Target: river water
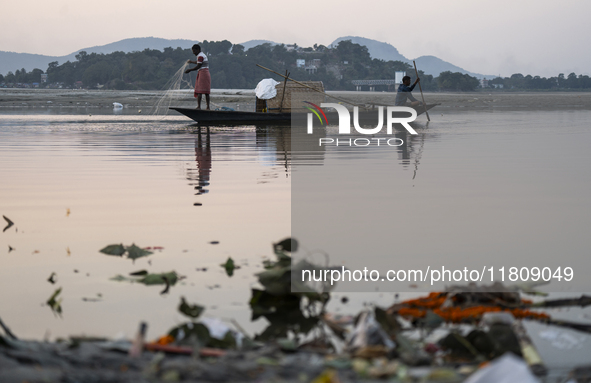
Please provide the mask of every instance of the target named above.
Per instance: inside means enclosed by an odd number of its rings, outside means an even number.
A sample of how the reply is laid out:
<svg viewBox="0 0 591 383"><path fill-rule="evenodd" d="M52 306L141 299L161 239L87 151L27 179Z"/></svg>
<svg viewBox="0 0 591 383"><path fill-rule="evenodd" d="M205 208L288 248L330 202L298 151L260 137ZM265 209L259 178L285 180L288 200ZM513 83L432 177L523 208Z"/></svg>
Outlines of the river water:
<svg viewBox="0 0 591 383"><path fill-rule="evenodd" d="M183 117L101 114L85 111L56 114L23 110L0 114L0 212L15 223L0 235L0 317L21 337L53 339L74 334L132 337L140 320L149 322L148 338L155 338L184 320L176 310L181 296L206 307L206 315L235 320L253 333L265 326L262 320L251 324L248 300L262 261L273 256L271 244L292 235L292 135L288 127L256 126L199 128ZM519 259L553 265L577 264L575 283L554 289L551 284L541 288L547 291L586 291L585 279L591 268L589 262L591 215L591 139L591 111L538 111L438 113L433 109L431 123L417 122L418 136L408 139L405 145L383 155L367 151L354 154L366 160L359 166L347 166L354 177L342 178L343 188L363 198L368 189L382 187L395 194L399 202L395 225L397 253L403 258L440 257L451 267L463 267L474 254L487 258ZM587 361L576 356L591 349L591 340L577 333L531 324L532 336L550 363L563 366ZM394 302L396 291L385 289L371 293L337 293L328 310L353 314L370 301L386 307ZM162 287L111 281L111 277L144 269L153 272L175 271L185 277L166 294L160 294ZM108 244L119 244L158 248L153 255L135 260L105 255L98 251ZM343 152L329 147L311 160L320 167L342 166ZM320 236L303 231L302 248L336 252L338 248L323 248ZM54 314L44 302L61 286L62 316ZM591 319L589 310L575 309L553 315L583 322ZM229 278L220 265L230 256L241 267ZM398 299L429 288L405 284ZM374 192L373 203L389 202L392 193ZM362 173L383 179L385 183L374 185ZM329 227L329 220L311 223L310 228ZM47 281L52 273L56 274L54 285ZM330 198L320 188L317 195ZM339 299L345 295L350 299L346 304Z"/></svg>

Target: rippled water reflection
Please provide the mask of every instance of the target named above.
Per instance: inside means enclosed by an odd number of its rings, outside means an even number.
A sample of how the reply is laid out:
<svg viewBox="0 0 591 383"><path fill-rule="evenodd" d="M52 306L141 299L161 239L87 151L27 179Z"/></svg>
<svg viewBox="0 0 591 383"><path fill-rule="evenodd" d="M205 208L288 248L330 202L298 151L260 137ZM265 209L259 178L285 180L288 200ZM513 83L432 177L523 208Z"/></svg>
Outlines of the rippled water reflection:
<svg viewBox="0 0 591 383"><path fill-rule="evenodd" d="M175 310L181 296L206 306L206 315L233 318L253 333L265 323L250 323L248 300L263 258L272 256L270 244L291 234L292 140L298 139L285 127L198 128L183 117L158 118L139 115L39 114L13 112L0 115L0 213L15 221L15 226L0 234L0 316L20 336L37 338L81 334L113 336L122 330L131 337L141 319L150 322L148 337L155 338L183 319ZM400 203L390 243L400 257L418 257L424 254L446 257L451 266L462 266L471 253L495 255L509 248L530 253L540 249L547 261L564 255L581 257L589 252L590 171L591 113L587 111L527 112L433 114L430 126L418 122L419 135L386 156L361 150L348 157L341 151L306 148L308 165L325 166L355 157L363 160L361 167L349 166L350 176L343 179L347 189L361 196L375 190L373 203L382 204L394 195ZM161 288L110 281L113 276L143 269L158 273L174 270L187 277L167 295L159 295ZM146 259L131 260L103 255L98 250L111 243L165 248ZM392 292L347 295L350 303L341 304L337 293L329 310L354 313L368 300L388 305L395 299ZM44 303L57 287L63 287L63 318L57 318ZM588 320L588 309L552 313L578 322ZM537 324L532 334L544 353L554 350ZM301 242L305 251L322 250L321 236L310 236ZM242 267L229 279L220 266L230 256ZM372 175L380 187L361 182L361 174ZM55 271L58 281L54 286L46 280ZM559 351L549 358L563 364ZM101 298L91 303L83 298Z"/></svg>

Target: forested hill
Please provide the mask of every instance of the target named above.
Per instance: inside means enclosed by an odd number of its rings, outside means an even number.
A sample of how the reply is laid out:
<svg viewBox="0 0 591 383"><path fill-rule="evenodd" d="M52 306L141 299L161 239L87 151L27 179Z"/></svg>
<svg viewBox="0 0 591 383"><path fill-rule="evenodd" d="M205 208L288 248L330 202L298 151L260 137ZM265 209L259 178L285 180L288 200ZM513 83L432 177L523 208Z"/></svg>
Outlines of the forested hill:
<svg viewBox="0 0 591 383"><path fill-rule="evenodd" d="M411 72L411 67L406 63L398 61L384 61L371 58L366 47L346 41L331 49L321 45L308 48L290 47L279 45L264 44L255 46L245 51L243 46L226 40L215 42L201 42L202 49L209 57L213 88L233 88L237 89L254 88L261 79L273 77L280 81L281 78L257 67L256 63L282 73L288 70L293 78L300 80L314 80L323 81L326 89L355 89L350 80L365 79L394 79L396 70ZM180 67L189 59L194 60L194 56L190 49L166 48L161 51L149 49L139 52L126 53L118 52L103 54L80 52L75 56L75 61L69 61L60 65L56 62L51 62L46 70L48 85L59 84L65 87L81 86L87 88L128 89L162 89ZM40 82L41 69L36 69L30 72L19 70L4 77L4 82ZM423 79L423 87L430 88L433 77L425 75ZM297 60L304 60L302 65L298 68Z"/></svg>
<svg viewBox="0 0 591 383"><path fill-rule="evenodd" d="M326 90L355 90L352 80L393 80L397 71L404 71L413 77L414 69L407 62L372 59L366 47L344 39L331 48L321 45L305 48L294 46L264 44L255 46L247 50L241 45L225 41L201 42L202 49L209 57L213 88L224 89L253 89L261 79L272 77L279 81L280 77L257 67L259 64L281 73L289 71L293 79L323 81ZM0 75L0 87L28 87L33 86L46 87L123 89L164 89L167 84L188 59L195 59L190 49L175 48L165 48L161 50L147 49L140 52L116 52L107 54L79 52L73 61L68 61L60 65L57 61L51 62L45 70L39 68L28 72L24 69L9 72L6 76ZM572 74L546 78L536 76L516 74L506 78L498 78L482 82L468 74L448 71L440 73L437 78L419 71L423 91L472 91L480 87L488 89L521 90L591 90L591 79L587 76ZM395 85L376 86L375 90L395 90ZM42 74L47 74L47 82L42 83ZM194 80L194 72L193 77L185 76L189 83Z"/></svg>

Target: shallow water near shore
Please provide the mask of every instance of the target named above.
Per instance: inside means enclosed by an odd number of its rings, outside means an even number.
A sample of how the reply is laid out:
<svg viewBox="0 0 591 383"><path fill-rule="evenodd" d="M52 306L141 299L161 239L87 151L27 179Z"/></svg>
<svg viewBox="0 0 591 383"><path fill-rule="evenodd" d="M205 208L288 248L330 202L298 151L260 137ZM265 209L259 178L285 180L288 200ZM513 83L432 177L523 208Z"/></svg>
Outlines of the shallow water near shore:
<svg viewBox="0 0 591 383"><path fill-rule="evenodd" d="M291 235L291 132L284 127L199 128L183 117L160 117L87 111L54 114L23 110L0 113L0 212L16 224L0 235L0 316L20 337L41 339L80 334L112 337L121 332L131 338L141 320L149 323L148 339L158 337L183 319L176 309L181 296L206 306L206 315L235 320L253 334L265 326L263 319L251 324L248 300L263 259L272 257L271 244ZM585 258L591 247L587 233L590 226L591 154L588 149L591 142L590 111L457 112L440 114L434 108L429 126L422 118L417 124L418 138L394 153L394 164L388 163L389 177L397 182L397 191L408 203L396 235L409 241L396 241L397 252L407 257L439 251L451 267L463 267L465 259L474 252L491 253L518 249L525 253L542 252L546 259L563 255ZM532 335L543 355L559 366L584 362L552 344L562 339L571 352L582 356L591 348L589 337L560 328L554 336L542 334L548 328L536 324ZM110 281L113 276L143 269L153 272L175 271L186 277L163 296L161 287ZM395 302L393 291L355 294L336 293L328 311L355 314L369 301L387 306ZM133 261L98 253L101 248L112 243L164 248L147 257ZM44 303L58 286L63 288L62 317L55 316ZM551 314L581 322L590 321L591 310L577 309ZM230 256L241 266L230 279L220 265ZM385 166L383 157L366 154L364 163L377 171ZM318 238L300 238L305 250L323 249ZM338 160L339 152L326 150L318 165ZM57 276L55 285L46 281L54 271ZM455 207L464 206L463 214L451 214ZM511 237L516 242L498 241L499 236ZM347 305L340 302L342 296L350 297ZM359 193L367 186L358 183ZM512 237L515 228L522 235ZM415 238L418 231L426 240ZM552 285L541 288L553 292Z"/></svg>

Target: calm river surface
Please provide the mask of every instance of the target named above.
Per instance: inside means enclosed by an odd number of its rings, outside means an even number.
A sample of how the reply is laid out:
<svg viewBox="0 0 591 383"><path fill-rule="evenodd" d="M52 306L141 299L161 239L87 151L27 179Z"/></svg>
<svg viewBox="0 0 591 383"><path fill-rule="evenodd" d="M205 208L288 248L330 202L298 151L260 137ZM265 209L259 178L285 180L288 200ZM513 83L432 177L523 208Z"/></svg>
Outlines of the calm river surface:
<svg viewBox="0 0 591 383"><path fill-rule="evenodd" d="M263 259L273 256L271 244L291 235L292 135L287 127L200 128L181 117L99 114L86 111L57 114L20 110L0 113L0 213L16 223L0 235L0 317L21 337L53 339L74 334L113 336L122 333L131 337L142 319L149 323L148 338L156 338L184 319L175 311L181 296L206 306L206 315L235 320L250 331L257 332L265 323L250 323L248 300ZM433 109L431 124L417 123L419 135L386 157L366 155L375 174L395 180L395 193L402 203L395 229L397 254L418 258L425 254L438 254L454 267L463 267L471 254L515 259L523 255L553 265L558 258L579 260L577 274L585 280L591 271L591 263L580 260L590 257L591 199L591 111L455 112L441 115ZM532 336L550 364L566 364L560 352L570 350L569 363L586 361L575 356L591 349L591 340L574 332L531 324ZM112 277L144 269L153 272L175 271L186 277L163 296L162 287L111 281ZM395 300L393 291L368 293L337 294L329 310L355 314L366 301L388 306ZM132 260L100 254L99 250L108 244L120 244L162 248L149 257ZM58 286L62 288L62 317L54 315L45 303ZM551 314L577 321L591 321L591 311L576 309ZM337 161L344 153L329 148L313 159L317 166ZM230 279L220 265L230 256L241 266ZM323 248L318 238L308 232L311 237L299 239L306 250ZM375 192L374 203L387 202L389 193ZM346 184L362 196L367 183ZM585 290L583 281L561 291ZM339 301L344 294L351 298L346 305ZM55 285L46 281L55 272Z"/></svg>

